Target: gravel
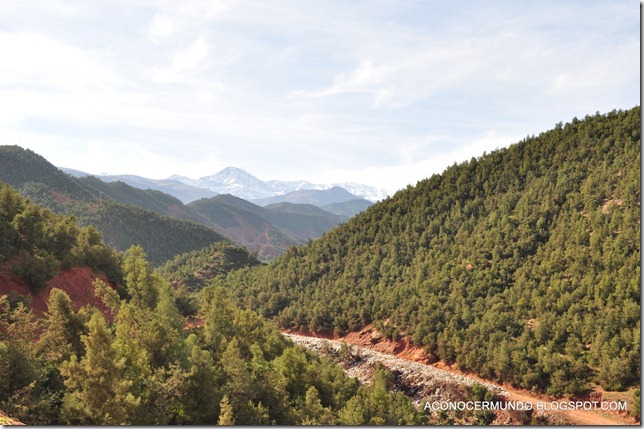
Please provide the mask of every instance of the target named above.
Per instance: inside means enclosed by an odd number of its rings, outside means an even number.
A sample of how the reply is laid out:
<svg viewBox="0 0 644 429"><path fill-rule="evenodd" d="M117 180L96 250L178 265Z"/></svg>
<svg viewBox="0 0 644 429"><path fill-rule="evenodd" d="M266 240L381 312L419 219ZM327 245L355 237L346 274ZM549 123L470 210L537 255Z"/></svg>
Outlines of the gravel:
<svg viewBox="0 0 644 429"><path fill-rule="evenodd" d="M375 351L364 347L353 345L339 341L288 334L283 334L295 343L319 354L327 356L339 364L350 377L355 377L362 383L370 384L376 364L380 363L394 373L396 377L396 388L411 396L417 406L423 404L427 401L446 401L462 399L463 386L470 387L475 384L481 385L498 396L507 397L509 393L501 387L465 376L451 373L441 369L428 365L411 361Z"/></svg>

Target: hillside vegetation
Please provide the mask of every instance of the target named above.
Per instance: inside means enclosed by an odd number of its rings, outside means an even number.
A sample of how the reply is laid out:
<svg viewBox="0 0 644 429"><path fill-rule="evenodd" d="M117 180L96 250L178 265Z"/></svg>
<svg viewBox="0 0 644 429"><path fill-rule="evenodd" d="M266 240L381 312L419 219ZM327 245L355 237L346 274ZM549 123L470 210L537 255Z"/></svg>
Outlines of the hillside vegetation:
<svg viewBox="0 0 644 429"><path fill-rule="evenodd" d="M215 277L243 267L259 265L259 260L244 248L236 246L230 243L220 242L202 249L178 255L158 268L157 272L170 281L177 288L183 286L190 292L198 291L207 286Z"/></svg>
<svg viewBox="0 0 644 429"><path fill-rule="evenodd" d="M210 198L194 201L187 206L190 210L201 217L208 224L236 242L241 243L251 251L257 253L260 260L269 261L282 254L291 246L299 244L304 244L307 240L316 238L340 223L346 221L349 217L338 216L310 204L280 203L262 207L235 196L226 194Z"/></svg>
<svg viewBox="0 0 644 429"><path fill-rule="evenodd" d="M510 146L451 167L390 197L304 247L293 248L270 265L230 273L225 283L245 305L279 321L280 326L302 331L343 332L374 323L391 338L403 334L436 358L489 378L555 394L587 392L593 382L614 391L639 382L640 368L640 107L584 117Z"/></svg>
<svg viewBox="0 0 644 429"><path fill-rule="evenodd" d="M92 227L78 228L73 217L58 215L25 199L7 185L0 184L0 256L5 264L16 263L46 279L50 274L50 268L66 264L98 264L98 268L114 270L119 294L99 279L91 286L103 302L103 312L89 305L81 308L61 289L51 289L43 319L36 319L20 299L6 295L0 295L0 410L27 424L118 425L217 424L420 424L426 419L403 394L388 392L392 377L386 370L378 370L373 386L361 386L329 361L308 353L280 335L277 329L252 311L238 308L223 289L211 287L202 290L197 310L203 325L191 328L179 310L174 289L153 270L141 247L133 246L120 257L102 242L100 235ZM13 423L0 413L1 422ZM21 274L24 280L32 283L33 278Z"/></svg>
<svg viewBox="0 0 644 429"><path fill-rule="evenodd" d="M56 214L50 210L39 206L24 198L10 186L0 182L0 260L1 272L5 272L13 277L21 279L35 293L42 289L46 284L59 270L81 265L103 272L113 281L118 281L121 277L120 261L117 253L103 243L101 234L91 226L82 228L77 225L74 217Z"/></svg>
<svg viewBox="0 0 644 429"><path fill-rule="evenodd" d="M136 189L121 182L105 183L93 177L76 178L64 173L32 151L15 146L0 146L0 179L11 185L33 201L59 213L74 214L79 224L85 226L91 225L101 232L106 242L122 252L134 244L143 246L154 264L158 265L178 254L202 248L225 239L222 235L196 221L197 217L185 209L182 203L175 198L157 191Z"/></svg>
<svg viewBox="0 0 644 429"><path fill-rule="evenodd" d="M179 199L157 190L136 188L120 181L107 183L94 176L74 177L60 170L36 153L16 146L0 146L0 178L36 202L57 212L74 214L81 225L92 225L102 232L107 243L123 252L133 244L144 247L151 262L157 266L179 254L203 248L226 238L246 247L264 261L268 261L285 252L289 246L305 243L346 220L348 216L334 214L310 205L284 203L265 208L231 195L222 195L200 199L185 206ZM331 210L348 211L352 206L341 205Z"/></svg>

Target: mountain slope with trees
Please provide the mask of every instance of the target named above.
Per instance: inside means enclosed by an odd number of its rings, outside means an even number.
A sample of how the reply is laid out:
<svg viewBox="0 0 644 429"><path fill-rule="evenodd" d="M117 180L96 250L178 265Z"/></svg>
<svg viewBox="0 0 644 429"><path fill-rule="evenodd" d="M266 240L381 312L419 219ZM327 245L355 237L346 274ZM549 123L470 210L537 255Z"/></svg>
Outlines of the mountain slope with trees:
<svg viewBox="0 0 644 429"><path fill-rule="evenodd" d="M15 146L0 146L0 178L33 200L58 212L75 214L80 224L96 226L103 234L107 243L122 251L134 244L143 246L154 264L160 264L181 253L197 250L223 240L223 236L257 253L262 260L268 261L283 253L289 247L317 237L348 218L319 209L312 213L311 208L304 205L280 205L264 208L231 195L220 195L210 198L203 198L185 206L179 199L158 190L137 188L120 181L104 182L98 177L89 175L77 177L65 173L34 152Z"/></svg>
<svg viewBox="0 0 644 429"><path fill-rule="evenodd" d="M201 290L209 284L211 280L219 275L223 275L231 271L245 267L259 265L261 262L244 248L225 242L219 242L199 250L181 254L159 267L157 271L165 278L169 280L174 287L178 288L183 286L190 292Z"/></svg>
<svg viewBox="0 0 644 429"><path fill-rule="evenodd" d="M449 168L377 204L306 246L292 249L270 265L230 273L225 283L245 305L279 321L282 327L302 331L343 332L374 323L391 338L403 334L416 345L423 346L431 356L488 378L554 394L574 394L586 392L594 382L611 391L639 383L640 373L640 107L575 119L540 135Z"/></svg>
<svg viewBox="0 0 644 429"><path fill-rule="evenodd" d="M285 252L288 247L304 243L309 239L317 238L330 229L347 219L333 214L311 205L284 203L263 207L229 194L223 194L211 198L194 201L187 206L192 212L198 215L218 231L237 242L244 245L251 251L256 252L261 260L268 261Z"/></svg>
<svg viewBox="0 0 644 429"><path fill-rule="evenodd" d="M36 273L46 281L59 266L85 265L111 274L119 292L99 279L87 286L100 298L101 306L86 305L80 308L64 290L54 288L49 291L46 310L39 319L13 294L0 294L0 405L2 422L11 423L4 412L26 424L118 425L221 424L420 424L426 419L403 394L388 392L391 376L386 370L378 370L373 386L360 386L356 380L348 378L339 367L296 346L253 311L238 308L222 288L210 287L202 290L197 310L203 325L189 327L179 308L174 288L154 271L141 247L133 246L120 256L106 245L93 227L78 228L72 216L58 215L27 200L9 186L0 183L0 255L3 268L15 263L30 270L29 274L14 274L30 284L35 295L41 286L31 274Z"/></svg>
<svg viewBox="0 0 644 429"><path fill-rule="evenodd" d="M121 278L120 261L116 252L104 244L100 233L93 226L81 227L77 226L75 217L59 215L24 198L10 186L0 182L0 274L19 279L35 294L46 286L48 281L61 270L66 270L76 266L84 266L105 274L113 281L117 281Z"/></svg>
<svg viewBox="0 0 644 429"><path fill-rule="evenodd" d="M85 226L92 225L101 232L106 242L122 252L134 244L143 246L154 264L162 263L178 254L205 247L226 239L210 228L196 222L198 218L187 210L178 199L157 191L136 189L121 182L105 183L93 177L74 178L58 169L42 157L31 151L15 146L0 146L0 179L11 185L33 201L59 213L74 214L79 224Z"/></svg>

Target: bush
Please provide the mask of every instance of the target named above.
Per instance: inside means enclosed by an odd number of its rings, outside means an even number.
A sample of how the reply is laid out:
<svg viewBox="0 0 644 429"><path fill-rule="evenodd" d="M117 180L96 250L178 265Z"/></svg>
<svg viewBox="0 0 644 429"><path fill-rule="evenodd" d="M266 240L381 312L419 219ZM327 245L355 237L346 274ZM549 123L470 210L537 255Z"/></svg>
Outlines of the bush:
<svg viewBox="0 0 644 429"><path fill-rule="evenodd" d="M36 294L47 285L47 281L51 279L55 275L59 268L59 262L50 254L42 251L38 251L33 254L24 254L12 268L12 274L24 280L34 294Z"/></svg>
<svg viewBox="0 0 644 429"><path fill-rule="evenodd" d="M640 390L639 388L634 391L633 397L633 401L631 403L631 407L630 414L638 421L640 421L640 411L641 403Z"/></svg>

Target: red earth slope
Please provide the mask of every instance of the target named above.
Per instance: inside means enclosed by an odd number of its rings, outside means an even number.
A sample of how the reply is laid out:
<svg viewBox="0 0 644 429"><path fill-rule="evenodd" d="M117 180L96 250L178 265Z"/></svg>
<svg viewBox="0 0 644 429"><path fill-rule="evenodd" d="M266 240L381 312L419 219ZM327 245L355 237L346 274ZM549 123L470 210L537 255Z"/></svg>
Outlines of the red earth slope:
<svg viewBox="0 0 644 429"><path fill-rule="evenodd" d="M109 317L109 313L107 309L100 299L94 293L95 288L93 283L97 278L114 288L105 275L96 273L87 267L73 267L71 269L59 272L56 276L47 282L47 286L37 294L33 294L23 281L14 277L3 271L0 271L0 295L9 294L11 290L15 293L30 297L31 301L30 307L34 315L39 318L46 312L49 295L53 288L57 288L66 292L69 296L74 305L75 311L88 304L97 308L104 314Z"/></svg>

